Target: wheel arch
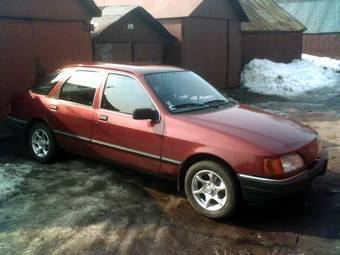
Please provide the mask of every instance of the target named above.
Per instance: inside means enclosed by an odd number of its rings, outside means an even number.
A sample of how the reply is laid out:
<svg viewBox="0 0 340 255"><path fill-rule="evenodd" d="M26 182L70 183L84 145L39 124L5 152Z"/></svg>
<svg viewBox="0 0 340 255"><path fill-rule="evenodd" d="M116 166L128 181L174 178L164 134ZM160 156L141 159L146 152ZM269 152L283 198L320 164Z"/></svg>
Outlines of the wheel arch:
<svg viewBox="0 0 340 255"><path fill-rule="evenodd" d="M22 142L23 140L24 145L28 145L28 139L29 133L33 125L37 124L38 123L43 123L47 125L49 127L48 123L41 118L34 118L32 119L27 123L23 133Z"/></svg>
<svg viewBox="0 0 340 255"><path fill-rule="evenodd" d="M178 190L183 190L184 188L184 182L185 176L190 167L197 162L206 160L213 161L225 166L232 171L229 172L234 176L238 183L237 177L237 173L229 163L221 158L215 155L207 153L198 153L188 157L188 158L183 161L179 167L178 171L177 182L177 186Z"/></svg>

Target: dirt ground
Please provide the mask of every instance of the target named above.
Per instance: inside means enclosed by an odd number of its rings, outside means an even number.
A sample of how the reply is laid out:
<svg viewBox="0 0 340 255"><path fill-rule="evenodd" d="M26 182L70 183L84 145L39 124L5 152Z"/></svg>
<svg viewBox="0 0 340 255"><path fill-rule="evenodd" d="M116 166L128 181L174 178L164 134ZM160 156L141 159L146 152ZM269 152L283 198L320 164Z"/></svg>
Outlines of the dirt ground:
<svg viewBox="0 0 340 255"><path fill-rule="evenodd" d="M184 254L206 254L217 255L238 254L242 255L255 254L340 254L340 106L340 91L330 89L325 92L315 92L291 100L270 96L264 96L237 90L227 92L230 96L242 102L286 116L312 126L319 131L323 139L323 146L329 150L330 158L329 170L326 175L316 180L311 189L294 197L278 206L271 206L259 208L243 206L233 219L219 221L209 220L197 214L190 206L181 193L177 192L175 184L108 164L72 155L65 155L52 165L42 165L32 162L25 149L20 145L18 140L11 138L0 140L0 167L15 171L19 167L26 167L32 169L23 179L18 190L0 201L0 254Z"/></svg>

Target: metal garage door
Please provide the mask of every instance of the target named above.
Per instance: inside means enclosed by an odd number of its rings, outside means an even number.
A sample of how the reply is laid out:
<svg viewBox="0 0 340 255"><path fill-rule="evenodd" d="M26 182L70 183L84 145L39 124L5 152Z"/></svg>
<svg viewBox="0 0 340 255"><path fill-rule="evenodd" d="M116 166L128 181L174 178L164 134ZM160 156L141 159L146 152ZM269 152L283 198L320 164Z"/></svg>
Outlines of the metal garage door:
<svg viewBox="0 0 340 255"><path fill-rule="evenodd" d="M202 76L218 89L223 89L227 88L227 72L228 68L227 53L227 37L228 25L226 20L189 18L185 19L183 44L183 63L185 67L196 72Z"/></svg>
<svg viewBox="0 0 340 255"><path fill-rule="evenodd" d="M164 45L155 43L97 43L95 46L95 60L97 61L117 63L132 63L155 64L159 64L163 63L164 49Z"/></svg>

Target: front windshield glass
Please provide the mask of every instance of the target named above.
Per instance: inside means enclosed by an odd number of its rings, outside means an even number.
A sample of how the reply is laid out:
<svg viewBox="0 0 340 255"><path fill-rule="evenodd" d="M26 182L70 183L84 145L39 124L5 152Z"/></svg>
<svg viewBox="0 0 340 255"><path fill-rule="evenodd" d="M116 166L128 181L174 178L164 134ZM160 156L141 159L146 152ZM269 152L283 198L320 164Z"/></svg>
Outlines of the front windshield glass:
<svg viewBox="0 0 340 255"><path fill-rule="evenodd" d="M189 71L175 71L177 72L172 72L148 74L144 76L149 85L169 111L174 113L194 111L215 107L215 108L230 104L232 102L226 98L214 88L206 81L194 73Z"/></svg>

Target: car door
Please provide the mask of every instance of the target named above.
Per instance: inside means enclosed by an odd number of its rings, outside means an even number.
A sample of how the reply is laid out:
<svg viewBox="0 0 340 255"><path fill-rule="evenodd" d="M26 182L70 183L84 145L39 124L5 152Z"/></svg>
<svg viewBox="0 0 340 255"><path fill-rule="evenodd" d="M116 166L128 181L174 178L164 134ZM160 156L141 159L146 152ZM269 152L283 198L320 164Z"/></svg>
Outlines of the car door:
<svg viewBox="0 0 340 255"><path fill-rule="evenodd" d="M99 107L95 113L95 123L93 131L92 141L96 148L96 153L102 157L125 165L148 171L159 172L160 168L161 148L163 130L164 124L163 119L156 123L149 120L137 120L133 119L133 113L135 109L144 108L152 108L156 109L154 104L143 87L136 79L132 77L114 73L109 73L106 82Z"/></svg>
<svg viewBox="0 0 340 255"><path fill-rule="evenodd" d="M48 120L52 127L57 139L58 143L67 150L74 151L78 153L90 153L91 151L90 140L92 131L94 112L93 105L96 93L98 90L105 76L104 72L88 70L77 70L72 75L65 83L61 85L56 95L50 100L49 107L50 112Z"/></svg>

